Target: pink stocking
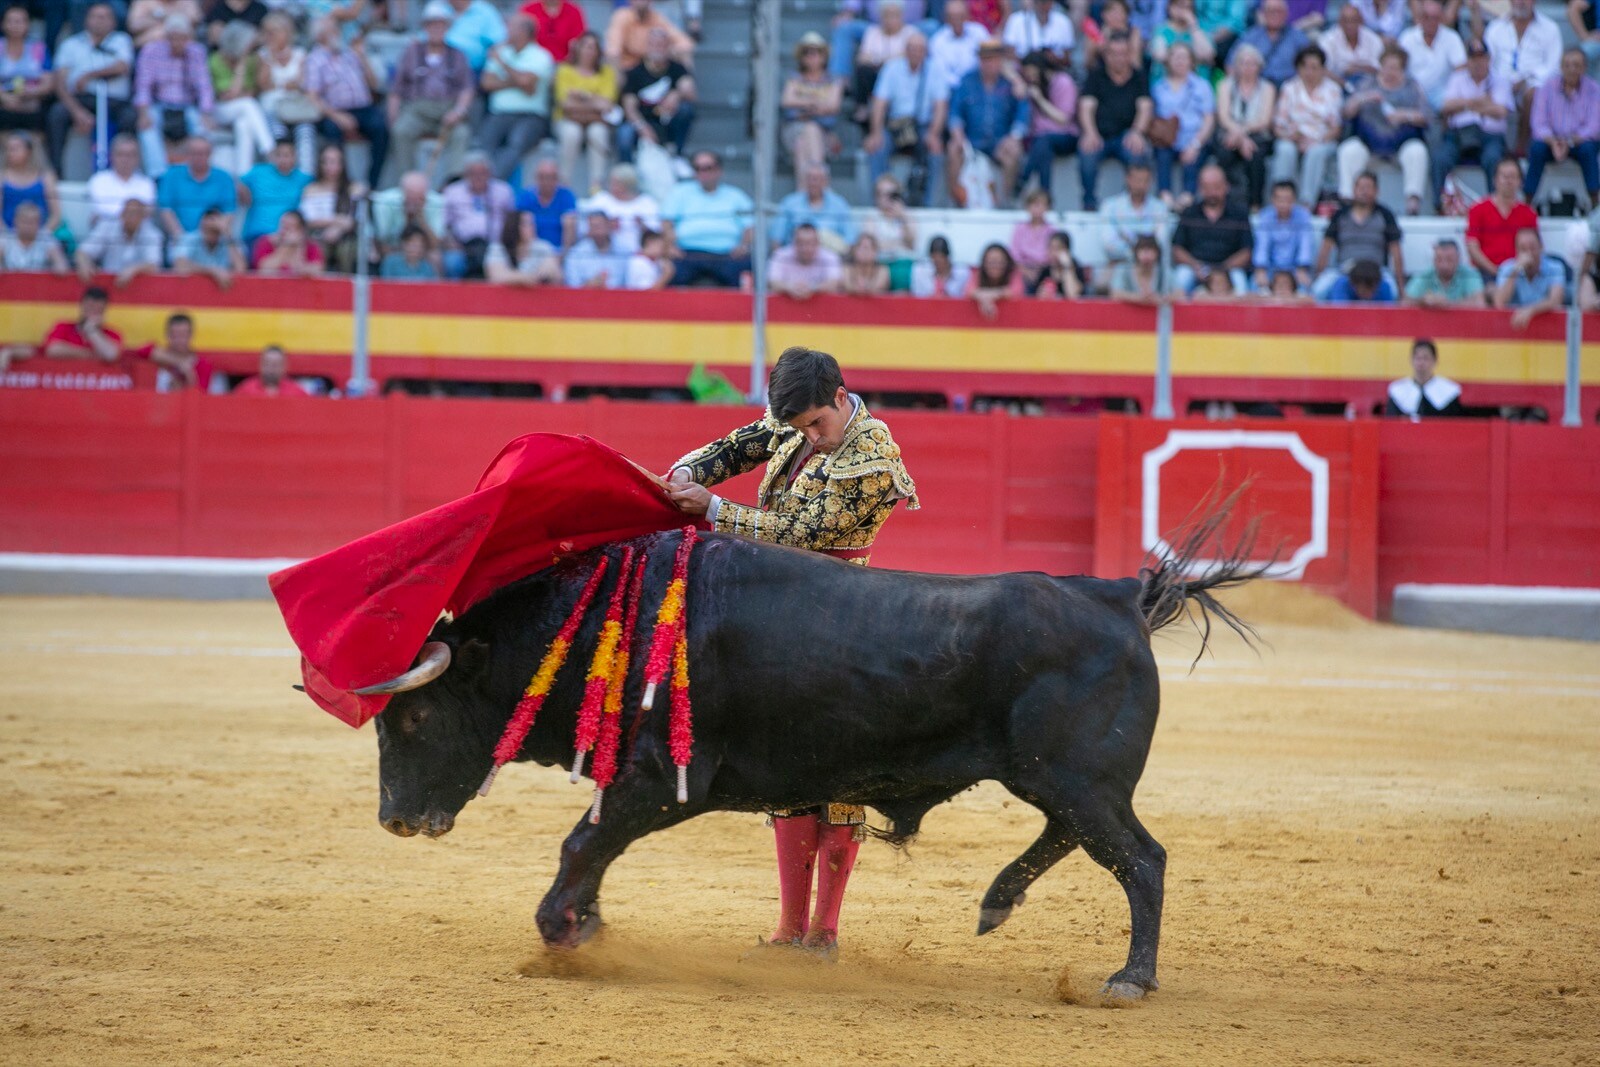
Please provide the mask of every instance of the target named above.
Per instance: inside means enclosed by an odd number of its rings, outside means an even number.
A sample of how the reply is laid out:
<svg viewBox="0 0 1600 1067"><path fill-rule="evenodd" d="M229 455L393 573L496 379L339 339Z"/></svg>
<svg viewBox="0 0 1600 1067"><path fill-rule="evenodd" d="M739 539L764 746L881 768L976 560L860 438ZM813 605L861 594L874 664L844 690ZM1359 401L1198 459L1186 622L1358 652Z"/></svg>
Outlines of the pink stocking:
<svg viewBox="0 0 1600 1067"><path fill-rule="evenodd" d="M780 921L770 940L775 944L799 940L807 933L813 871L818 850L819 816L809 814L789 817L773 817L780 889Z"/></svg>
<svg viewBox="0 0 1600 1067"><path fill-rule="evenodd" d="M818 947L830 947L836 942L839 917L844 894L859 848L854 826L822 824L818 836L817 892L816 907L805 943Z"/></svg>

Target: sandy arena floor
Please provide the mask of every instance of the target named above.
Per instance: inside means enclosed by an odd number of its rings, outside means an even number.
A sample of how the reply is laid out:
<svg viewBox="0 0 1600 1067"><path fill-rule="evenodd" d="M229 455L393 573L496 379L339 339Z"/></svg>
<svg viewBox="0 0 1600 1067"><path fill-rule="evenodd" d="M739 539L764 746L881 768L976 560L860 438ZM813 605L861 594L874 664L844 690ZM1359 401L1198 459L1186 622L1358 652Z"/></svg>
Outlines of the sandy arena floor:
<svg viewBox="0 0 1600 1067"><path fill-rule="evenodd" d="M907 857L867 844L845 911L846 954L837 966L746 957L776 915L770 836L756 817L713 815L641 843L612 870L603 898L609 930L575 956L548 957L531 926L561 839L589 797L557 771L517 766L440 841L396 839L378 828L374 735L347 729L289 690L295 665L271 605L23 599L0 600L0 1063L846 1063L1373 1063L1591 1064L1600 1062L1600 657L1596 645L1455 635L1365 625L1294 590L1271 589L1246 601L1273 646L1259 661L1231 639L1189 679L1185 638L1159 645L1170 684L1139 802L1143 820L1170 853L1160 992L1134 1011L1063 1004L1057 983L1093 988L1123 961L1128 910L1113 878L1077 852L1040 881L1007 927L980 941L972 936L982 889L1038 832L1041 816L988 785L935 812Z"/></svg>

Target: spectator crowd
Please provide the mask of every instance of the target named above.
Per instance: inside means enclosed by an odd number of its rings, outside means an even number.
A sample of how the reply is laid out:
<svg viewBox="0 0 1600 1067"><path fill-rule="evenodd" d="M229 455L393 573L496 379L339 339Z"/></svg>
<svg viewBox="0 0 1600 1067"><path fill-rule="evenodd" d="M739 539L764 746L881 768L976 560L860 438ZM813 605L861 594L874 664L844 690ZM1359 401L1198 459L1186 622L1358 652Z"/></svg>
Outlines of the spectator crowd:
<svg viewBox="0 0 1600 1067"><path fill-rule="evenodd" d="M1573 46L1531 0L842 0L828 35L806 33L780 90L779 138L797 186L773 211L769 285L795 300L829 292L970 298L990 317L1003 301L1025 299L1360 301L1514 308L1516 324L1573 300L1599 308L1595 241L1578 272L1541 247L1535 210L1550 166L1573 160L1589 205L1600 201L1600 38L1592 0L1568 6ZM504 285L643 289L749 285L756 210L749 195L725 179L719 153L695 146L697 25L648 0L617 0L604 27L591 28L573 0L535 0L504 10L489 0L429 0L415 12L418 30L389 61L373 54L369 30L407 17L397 0L106 0L5 9L0 46L4 270L110 275L117 287L153 270L199 275L224 288L244 272L293 278L368 269L386 279L468 278ZM919 234L910 206L1022 206L1027 216L968 265L953 261L945 237ZM73 135L93 135L101 165L87 181L88 229L76 236L63 223L57 180ZM1070 195L1055 188L1058 161L1075 157L1080 208L1098 215L1104 263L1083 264L1052 214ZM1422 269L1407 272L1397 215L1466 213L1465 242L1442 241ZM873 203L857 211L830 181L849 124L859 126ZM1482 168L1488 195L1471 206L1452 173L1461 164ZM1373 161L1394 163L1403 199L1383 204ZM1101 197L1109 160L1124 172L1120 191Z"/></svg>

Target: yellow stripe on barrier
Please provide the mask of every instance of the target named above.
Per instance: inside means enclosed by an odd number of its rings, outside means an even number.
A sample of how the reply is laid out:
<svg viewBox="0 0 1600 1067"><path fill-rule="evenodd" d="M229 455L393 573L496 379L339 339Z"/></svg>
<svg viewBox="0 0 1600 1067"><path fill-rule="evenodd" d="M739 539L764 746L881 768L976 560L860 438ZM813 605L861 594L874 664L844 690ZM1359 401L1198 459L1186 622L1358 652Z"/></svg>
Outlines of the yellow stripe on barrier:
<svg viewBox="0 0 1600 1067"><path fill-rule="evenodd" d="M1411 338L1210 334L1175 334L1173 340L1173 376L1204 376L1252 378L1393 379L1408 374ZM1565 381L1566 346L1558 342L1448 339L1440 341L1440 373L1458 381L1560 385ZM1584 382L1600 381L1600 365L1584 366Z"/></svg>

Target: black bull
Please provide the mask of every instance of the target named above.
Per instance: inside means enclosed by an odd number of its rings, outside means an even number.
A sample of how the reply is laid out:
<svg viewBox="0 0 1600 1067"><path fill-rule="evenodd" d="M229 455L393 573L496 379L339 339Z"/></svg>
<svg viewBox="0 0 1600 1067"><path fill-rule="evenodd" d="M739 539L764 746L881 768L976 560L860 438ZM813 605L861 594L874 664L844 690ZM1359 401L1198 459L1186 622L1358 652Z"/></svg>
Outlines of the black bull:
<svg viewBox="0 0 1600 1067"><path fill-rule="evenodd" d="M1207 591L1256 576L1234 558L1188 581L1181 575L1196 546L1137 578L1109 580L1024 573L959 578L860 568L810 553L721 535L708 535L693 551L688 601L694 748L686 804L677 804L664 698L650 713L639 712L640 672L655 604L668 580L677 532L642 539L651 556L625 702L622 759L597 826L582 818L563 844L556 880L536 912L541 937L553 946L576 946L599 926L598 891L606 869L634 840L708 811L762 811L840 802L869 804L893 821L892 840L908 840L931 808L981 780L994 779L1047 816L1039 838L999 874L983 898L978 934L998 927L1036 879L1079 845L1120 881L1132 911L1128 964L1107 980L1110 992L1133 997L1154 989L1166 853L1139 822L1131 805L1158 719L1159 685L1149 634L1187 613L1187 600L1238 623ZM486 776L495 746L548 641L570 610L599 553L591 553L502 589L432 635L450 649L450 666L435 680L396 695L378 720L382 825L399 835L445 833ZM617 568L616 561L518 758L570 768L583 678Z"/></svg>

